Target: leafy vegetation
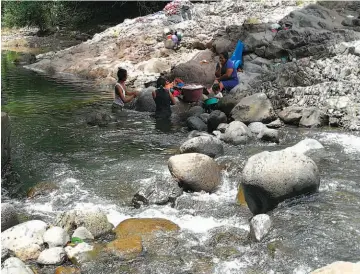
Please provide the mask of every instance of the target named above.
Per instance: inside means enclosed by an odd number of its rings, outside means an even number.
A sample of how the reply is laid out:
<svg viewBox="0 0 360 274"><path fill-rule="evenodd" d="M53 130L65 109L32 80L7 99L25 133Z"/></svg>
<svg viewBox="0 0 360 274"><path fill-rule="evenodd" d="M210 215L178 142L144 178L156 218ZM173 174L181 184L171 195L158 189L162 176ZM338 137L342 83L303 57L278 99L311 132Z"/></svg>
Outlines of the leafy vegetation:
<svg viewBox="0 0 360 274"><path fill-rule="evenodd" d="M38 27L42 33L53 28L59 28L63 27L71 29L79 29L89 27L89 25L119 23L128 18L132 18L152 13L160 10L165 6L167 2L153 1L154 2L128 1L102 1L98 2L94 1L2 1L2 27L20 27L31 26Z"/></svg>

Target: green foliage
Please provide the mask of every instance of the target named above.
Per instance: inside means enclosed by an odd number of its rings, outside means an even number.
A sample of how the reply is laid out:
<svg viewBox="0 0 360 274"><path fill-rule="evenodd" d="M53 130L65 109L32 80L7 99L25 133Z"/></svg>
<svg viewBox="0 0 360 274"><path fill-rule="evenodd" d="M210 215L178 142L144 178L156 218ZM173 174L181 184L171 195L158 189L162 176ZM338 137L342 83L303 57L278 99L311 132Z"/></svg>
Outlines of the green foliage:
<svg viewBox="0 0 360 274"><path fill-rule="evenodd" d="M72 28L87 27L91 24L119 23L128 18L132 18L149 14L162 9L166 4L166 2L155 1L153 2L144 2L138 1L134 2L124 1L108 1L104 2L88 1L3 1L2 12L2 19L3 27L16 27L33 26L38 27L42 31L46 30L53 27L61 27Z"/></svg>
<svg viewBox="0 0 360 274"><path fill-rule="evenodd" d="M251 17L247 19L246 22L248 24L259 24L260 22L260 20L259 19L254 17Z"/></svg>
<svg viewBox="0 0 360 274"><path fill-rule="evenodd" d="M297 0L296 3L297 6L300 6L304 4L304 1L302 0Z"/></svg>

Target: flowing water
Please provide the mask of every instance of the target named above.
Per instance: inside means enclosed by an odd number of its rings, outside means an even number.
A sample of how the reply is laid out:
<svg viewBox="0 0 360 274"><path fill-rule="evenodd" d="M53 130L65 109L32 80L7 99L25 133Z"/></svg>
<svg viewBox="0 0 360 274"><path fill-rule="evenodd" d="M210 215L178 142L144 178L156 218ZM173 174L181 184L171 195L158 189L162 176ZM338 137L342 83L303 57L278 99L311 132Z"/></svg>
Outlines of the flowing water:
<svg viewBox="0 0 360 274"><path fill-rule="evenodd" d="M130 201L140 186L149 185L160 179L170 178L166 162L188 135L187 129L179 127L163 128L156 124L148 114L125 110L119 122L106 127L90 127L84 121L87 115L96 109L110 110L112 92L102 92L93 88L88 83L60 81L24 69L11 63L11 52L3 52L1 77L2 85L2 110L8 112L11 117L13 149L12 153L14 168L20 175L22 184L12 202L32 216L51 222L57 213L71 209L100 208L106 212L110 222L115 225L130 217L161 217L171 220L180 226L181 234L173 250L144 254L144 258L125 265L117 261L89 264L85 273L299 273L307 273L314 269L338 260L360 261L360 138L358 133L337 131L327 129L317 130L288 128L282 129L283 136L280 145L265 143L254 143L244 146L225 146L225 155L218 161L234 163L232 169L224 172L220 189L213 194L199 193L185 193L177 200L175 207L154 205L134 209ZM326 152L318 163L321 173L320 193L285 202L269 213L273 221L272 230L260 243L236 244L211 244L214 234L231 229L237 231L248 230L249 220L252 216L247 208L237 205L236 199L239 171L248 157L263 150L277 150L294 144L306 137L315 138L325 146ZM30 199L24 198L27 189L33 185L43 181L56 183L59 189L47 196Z"/></svg>

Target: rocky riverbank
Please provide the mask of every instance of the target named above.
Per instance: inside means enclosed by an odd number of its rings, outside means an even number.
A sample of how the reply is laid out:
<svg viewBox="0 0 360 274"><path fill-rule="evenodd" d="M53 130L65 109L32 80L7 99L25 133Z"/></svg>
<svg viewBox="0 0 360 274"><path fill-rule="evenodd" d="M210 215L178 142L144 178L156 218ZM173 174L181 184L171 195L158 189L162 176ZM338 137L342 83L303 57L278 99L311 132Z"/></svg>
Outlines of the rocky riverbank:
<svg viewBox="0 0 360 274"><path fill-rule="evenodd" d="M232 92L236 105L242 97L263 91L271 101L277 113L289 106L297 106L300 110L299 118L291 124L297 124L301 117L316 112L315 116L326 118L319 125L341 126L351 130L360 129L359 110L359 43L358 2L329 3L325 2L314 4L309 2L291 1L250 2L244 1L221 1L208 4L195 4L192 10L195 19L176 23L165 16L162 12L129 20L96 35L91 39L79 45L57 52L51 52L37 56L38 62L27 67L34 70L64 75L69 74L93 80L103 89L111 89L116 80L116 70L120 65L129 71L129 85L142 91L144 83L154 80L162 72L170 73L174 77L179 77L188 82L195 82L209 86L213 80L213 66L215 62L215 52L232 51L236 43L239 39L245 42L244 72L239 73L240 83ZM184 32L182 47L176 51L165 49L163 42L163 28L169 26ZM270 32L271 23L287 23L291 29ZM207 63L199 62L205 59Z"/></svg>

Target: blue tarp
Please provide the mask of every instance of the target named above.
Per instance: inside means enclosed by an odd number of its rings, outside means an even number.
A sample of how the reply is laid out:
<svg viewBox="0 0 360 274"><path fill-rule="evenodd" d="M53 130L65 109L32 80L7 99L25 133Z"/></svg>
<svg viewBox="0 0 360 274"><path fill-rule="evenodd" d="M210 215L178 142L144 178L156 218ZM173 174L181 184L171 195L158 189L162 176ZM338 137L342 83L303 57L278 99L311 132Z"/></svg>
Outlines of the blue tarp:
<svg viewBox="0 0 360 274"><path fill-rule="evenodd" d="M230 60L232 60L236 69L242 67L243 63L243 52L244 46L243 42L239 40L233 53L231 57L230 56Z"/></svg>

